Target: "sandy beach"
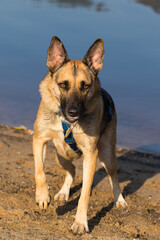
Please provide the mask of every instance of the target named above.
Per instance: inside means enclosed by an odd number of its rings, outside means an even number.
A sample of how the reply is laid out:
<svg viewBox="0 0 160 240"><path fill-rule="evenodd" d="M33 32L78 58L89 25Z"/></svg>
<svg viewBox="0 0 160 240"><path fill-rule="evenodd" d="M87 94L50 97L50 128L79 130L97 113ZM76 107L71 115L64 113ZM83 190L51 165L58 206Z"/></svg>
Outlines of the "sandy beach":
<svg viewBox="0 0 160 240"><path fill-rule="evenodd" d="M128 204L127 209L117 209L113 204L113 197L108 177L104 170L98 162L89 205L88 216L90 233L87 233L82 236L74 236L70 230L76 211L78 200L80 195L82 179L82 160L75 161L76 169L76 176L71 191L71 197L67 203L58 203L53 200L54 195L58 192L64 181L64 171L60 169L54 161L54 148L51 142L48 147L45 170L52 200L47 212L40 211L35 201L34 164L32 150L32 137L31 132L24 129L11 127L4 125L0 125L0 226L0 239L23 239L36 240L65 239L128 239L139 239L156 240L160 239L160 156L156 155L121 149L117 149L118 165L119 165L118 172L121 188Z"/></svg>

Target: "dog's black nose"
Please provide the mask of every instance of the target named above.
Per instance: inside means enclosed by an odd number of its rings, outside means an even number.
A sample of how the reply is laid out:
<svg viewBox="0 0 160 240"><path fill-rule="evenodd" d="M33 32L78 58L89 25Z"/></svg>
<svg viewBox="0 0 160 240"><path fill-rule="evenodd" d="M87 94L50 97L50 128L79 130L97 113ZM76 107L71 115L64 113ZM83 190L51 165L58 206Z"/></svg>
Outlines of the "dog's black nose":
<svg viewBox="0 0 160 240"><path fill-rule="evenodd" d="M72 107L68 109L68 115L71 117L77 117L79 114L79 109L78 108L74 108Z"/></svg>

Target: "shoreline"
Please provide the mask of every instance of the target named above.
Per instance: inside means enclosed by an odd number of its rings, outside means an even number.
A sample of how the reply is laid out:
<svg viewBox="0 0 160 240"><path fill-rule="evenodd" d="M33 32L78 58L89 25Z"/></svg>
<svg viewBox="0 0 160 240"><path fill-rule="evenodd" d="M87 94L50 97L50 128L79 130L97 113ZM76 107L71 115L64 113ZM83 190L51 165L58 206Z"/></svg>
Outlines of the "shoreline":
<svg viewBox="0 0 160 240"><path fill-rule="evenodd" d="M116 146L117 151L119 149L123 149L125 151L130 151L142 153L147 154L159 156L160 154L160 152L147 149L147 146L146 148L140 147L135 148L133 147L134 148L129 148L124 145L120 143L117 143ZM29 128L28 129L25 125L19 124L21 125L13 126L8 124L0 123L0 128L3 127L5 127L13 129L19 131L24 130L24 133L31 135L33 134L33 129Z"/></svg>

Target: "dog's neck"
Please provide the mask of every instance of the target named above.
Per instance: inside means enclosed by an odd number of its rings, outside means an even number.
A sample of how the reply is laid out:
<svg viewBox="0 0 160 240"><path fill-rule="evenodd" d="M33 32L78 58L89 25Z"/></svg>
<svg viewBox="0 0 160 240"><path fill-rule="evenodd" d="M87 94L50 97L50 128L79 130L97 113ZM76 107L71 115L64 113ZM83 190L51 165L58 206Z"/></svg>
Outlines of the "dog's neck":
<svg viewBox="0 0 160 240"><path fill-rule="evenodd" d="M63 130L64 134L64 140L72 149L73 150L78 154L81 155L82 153L82 151L78 148L74 138L70 123L69 123L66 121L61 120ZM59 112L55 113L57 114L57 116L61 117L63 113L62 114L62 110L59 106L58 109L59 107Z"/></svg>

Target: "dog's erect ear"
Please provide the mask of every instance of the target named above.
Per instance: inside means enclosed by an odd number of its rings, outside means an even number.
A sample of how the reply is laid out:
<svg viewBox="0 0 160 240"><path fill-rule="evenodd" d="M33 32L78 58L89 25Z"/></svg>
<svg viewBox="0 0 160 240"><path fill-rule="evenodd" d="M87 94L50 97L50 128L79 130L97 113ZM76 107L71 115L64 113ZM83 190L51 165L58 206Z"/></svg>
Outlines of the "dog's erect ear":
<svg viewBox="0 0 160 240"><path fill-rule="evenodd" d="M50 71L54 72L60 68L63 64L69 60L68 57L67 53L64 47L62 42L61 41L58 37L54 36L51 41L50 47L48 48L47 57L47 63L46 63Z"/></svg>
<svg viewBox="0 0 160 240"><path fill-rule="evenodd" d="M92 45L89 49L84 58L83 61L92 71L94 74L98 74L98 72L102 69L103 65L104 52L104 48L103 41L102 39L97 39Z"/></svg>

